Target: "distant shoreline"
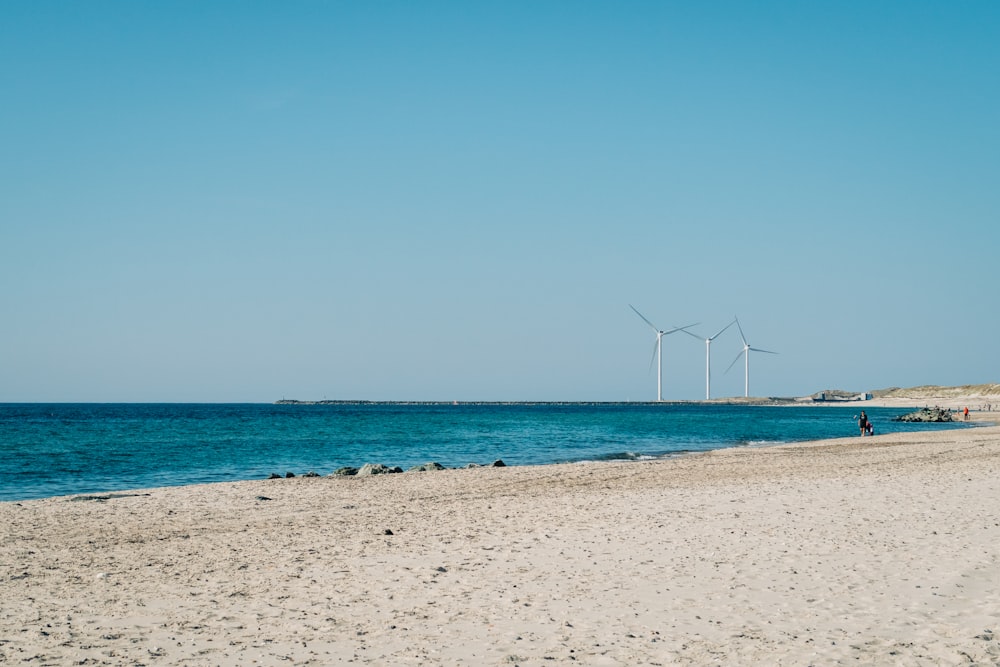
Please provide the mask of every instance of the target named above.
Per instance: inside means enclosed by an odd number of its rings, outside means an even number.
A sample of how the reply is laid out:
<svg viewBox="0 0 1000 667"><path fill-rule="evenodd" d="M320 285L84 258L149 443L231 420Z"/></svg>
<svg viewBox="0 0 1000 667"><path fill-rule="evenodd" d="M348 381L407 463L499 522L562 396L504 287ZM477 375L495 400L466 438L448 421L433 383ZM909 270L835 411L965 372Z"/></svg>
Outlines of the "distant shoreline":
<svg viewBox="0 0 1000 667"><path fill-rule="evenodd" d="M360 399L312 400L282 399L274 401L273 405L300 405L304 406L327 405L378 405L451 406L533 406L589 406L692 405L749 405L753 404L770 405L811 404L804 403L798 399L771 398L749 399L715 399L708 401L701 400L647 401L599 401L511 400L485 400L481 401L469 400L458 401L422 400L382 400Z"/></svg>
<svg viewBox="0 0 1000 667"><path fill-rule="evenodd" d="M954 409L969 407L970 411L985 411L990 406L992 411L1000 411L1000 384L983 384L985 385L943 386L929 385L905 389L895 388L863 392L852 392L837 390L827 390L800 397L726 397L711 399L653 401L480 401L331 399L315 400L283 399L275 401L274 405L403 405L426 406L530 406L534 405L543 406L710 406L714 405L735 406L860 406L902 408L933 406Z"/></svg>
<svg viewBox="0 0 1000 667"><path fill-rule="evenodd" d="M471 401L403 400L373 400L365 399L311 400L282 399L274 402L273 405L310 406L427 406L441 407L482 406L568 406L594 407L657 406L742 406L781 407L847 405L857 404L862 402L836 401L816 401L790 398L736 398L732 399L692 400L635 401L556 401L552 400L524 401L511 400L507 401L495 400ZM864 404L872 405L871 401Z"/></svg>

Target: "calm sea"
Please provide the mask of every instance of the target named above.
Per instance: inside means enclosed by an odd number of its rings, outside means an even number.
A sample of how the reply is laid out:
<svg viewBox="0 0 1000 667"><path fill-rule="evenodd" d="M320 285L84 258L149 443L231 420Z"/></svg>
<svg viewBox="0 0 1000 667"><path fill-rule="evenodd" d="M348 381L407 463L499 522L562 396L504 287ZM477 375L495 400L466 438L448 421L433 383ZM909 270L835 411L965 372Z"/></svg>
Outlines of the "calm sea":
<svg viewBox="0 0 1000 667"><path fill-rule="evenodd" d="M727 447L770 444L856 435L855 416L860 407L783 407L629 403L625 404L353 404L313 405L225 404L0 404L0 500L6 501L63 495L260 478L276 473L316 471L323 476L342 466L357 466L367 462L406 467L433 461L452 468L502 459L508 466L601 460L657 458ZM905 424L889 421L904 410L868 408L878 433L946 428L950 425Z"/></svg>

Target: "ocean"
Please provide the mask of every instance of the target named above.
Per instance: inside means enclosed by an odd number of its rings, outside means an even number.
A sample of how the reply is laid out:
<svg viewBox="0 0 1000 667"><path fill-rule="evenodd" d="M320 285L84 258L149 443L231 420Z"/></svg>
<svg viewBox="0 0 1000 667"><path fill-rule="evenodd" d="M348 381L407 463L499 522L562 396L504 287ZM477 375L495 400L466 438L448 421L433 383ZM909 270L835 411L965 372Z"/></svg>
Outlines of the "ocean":
<svg viewBox="0 0 1000 667"><path fill-rule="evenodd" d="M967 427L963 424L911 424L890 421L907 410L853 406L839 407L749 406L645 403L599 404L566 403L456 404L335 403L318 405L238 404L0 404L0 502L55 496L99 493L156 487L265 478L271 474L316 472L325 476L341 466L359 467L368 462L406 468L433 461L452 468L503 460L508 466L608 460L654 459L735 446L756 446L857 435L855 415L864 408L874 422L877 433Z"/></svg>

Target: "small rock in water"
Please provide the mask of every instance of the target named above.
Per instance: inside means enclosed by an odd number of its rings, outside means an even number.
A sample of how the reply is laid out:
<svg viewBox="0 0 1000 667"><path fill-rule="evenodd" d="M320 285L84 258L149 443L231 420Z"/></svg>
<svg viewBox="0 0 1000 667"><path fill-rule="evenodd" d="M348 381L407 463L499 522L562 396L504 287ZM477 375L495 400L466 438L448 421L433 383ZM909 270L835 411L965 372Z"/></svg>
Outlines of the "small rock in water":
<svg viewBox="0 0 1000 667"><path fill-rule="evenodd" d="M498 459L498 460L494 461L492 465L492 467L506 467L506 465L502 460Z"/></svg>

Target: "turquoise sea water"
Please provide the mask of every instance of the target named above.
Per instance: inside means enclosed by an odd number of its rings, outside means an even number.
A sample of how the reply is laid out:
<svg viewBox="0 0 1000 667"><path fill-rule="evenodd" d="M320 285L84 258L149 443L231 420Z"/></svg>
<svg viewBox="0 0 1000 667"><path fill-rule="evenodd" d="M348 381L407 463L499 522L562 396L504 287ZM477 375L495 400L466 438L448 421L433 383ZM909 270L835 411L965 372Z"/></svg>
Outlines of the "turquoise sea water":
<svg viewBox="0 0 1000 667"><path fill-rule="evenodd" d="M857 435L855 416L861 407L794 407L627 403L623 404L357 404L310 405L230 404L0 404L0 501L177 485L262 478L272 474L317 472L324 475L341 466L371 462L404 467L435 461L451 468L501 459L510 466L596 460L656 458L734 446L759 445ZM962 424L906 424L889 421L906 410L867 408L878 433L966 427Z"/></svg>

